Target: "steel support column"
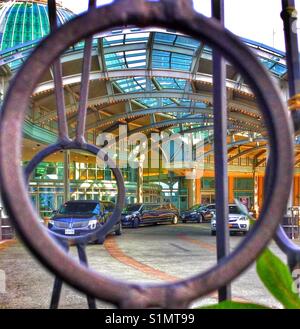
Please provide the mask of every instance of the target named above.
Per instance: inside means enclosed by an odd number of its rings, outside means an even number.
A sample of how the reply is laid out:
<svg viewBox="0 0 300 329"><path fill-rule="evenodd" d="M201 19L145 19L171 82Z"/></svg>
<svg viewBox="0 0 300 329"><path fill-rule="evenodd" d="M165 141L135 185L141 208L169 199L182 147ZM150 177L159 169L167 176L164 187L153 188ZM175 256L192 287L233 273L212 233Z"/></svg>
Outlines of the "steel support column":
<svg viewBox="0 0 300 329"><path fill-rule="evenodd" d="M191 208L195 203L195 189L196 191L195 183L195 179L189 179L187 180L188 196L188 208Z"/></svg>
<svg viewBox="0 0 300 329"><path fill-rule="evenodd" d="M70 200L70 177L69 173L70 163L70 151L64 151L64 202Z"/></svg>
<svg viewBox="0 0 300 329"><path fill-rule="evenodd" d="M225 62L220 53L216 51L213 51L213 90L214 94L213 99L214 123L215 174L216 204L216 218L217 240L217 257L218 261L228 255L230 251L229 244L228 215L228 179L227 156L227 116L226 93L226 71ZM224 0L212 0L212 16L224 24ZM231 299L231 289L229 284L220 288L218 292L220 302L226 300Z"/></svg>
<svg viewBox="0 0 300 329"><path fill-rule="evenodd" d="M143 203L143 161L139 161L137 176L137 203Z"/></svg>

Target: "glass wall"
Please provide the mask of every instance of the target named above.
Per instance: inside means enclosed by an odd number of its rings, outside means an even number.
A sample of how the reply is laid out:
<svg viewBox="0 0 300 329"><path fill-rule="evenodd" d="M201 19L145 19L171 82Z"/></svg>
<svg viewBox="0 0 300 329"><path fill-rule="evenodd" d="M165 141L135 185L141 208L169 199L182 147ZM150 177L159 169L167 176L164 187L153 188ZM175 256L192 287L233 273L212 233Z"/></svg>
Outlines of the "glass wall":
<svg viewBox="0 0 300 329"><path fill-rule="evenodd" d="M96 199L116 202L117 194L117 184L113 177L111 170L107 168L100 168L94 163L87 163L71 162L69 167L70 185L70 199L75 200L92 200ZM33 203L40 213L42 218L51 216L53 210L58 209L64 201L64 164L61 162L41 162L35 170L31 178L29 189L30 196ZM126 198L125 202L128 204L137 202L137 186L136 182L137 176L137 169L126 168L121 170L125 181L126 194ZM161 186L151 182L144 182L143 189L144 202L149 203L160 203L162 199L161 195L162 191ZM24 162L24 166L28 163Z"/></svg>
<svg viewBox="0 0 300 329"><path fill-rule="evenodd" d="M254 187L254 183L252 178L235 178L234 181L234 197L238 199L246 205L250 209L253 205Z"/></svg>

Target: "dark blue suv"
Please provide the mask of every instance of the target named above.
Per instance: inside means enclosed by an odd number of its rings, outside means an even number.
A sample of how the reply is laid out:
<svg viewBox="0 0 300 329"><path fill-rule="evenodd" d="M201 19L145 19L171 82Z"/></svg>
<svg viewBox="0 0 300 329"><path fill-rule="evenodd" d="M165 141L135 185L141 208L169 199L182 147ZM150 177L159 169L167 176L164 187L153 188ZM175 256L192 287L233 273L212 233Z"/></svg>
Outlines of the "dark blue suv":
<svg viewBox="0 0 300 329"><path fill-rule="evenodd" d="M69 201L63 204L59 210L55 214L48 223L48 228L52 231L59 234L72 237L84 235L90 233L108 220L114 209L114 205L112 202L91 200L86 201L81 200L77 201ZM109 233L114 233L117 235L122 235L122 228L121 221L118 221L113 227ZM94 242L102 244L104 240Z"/></svg>

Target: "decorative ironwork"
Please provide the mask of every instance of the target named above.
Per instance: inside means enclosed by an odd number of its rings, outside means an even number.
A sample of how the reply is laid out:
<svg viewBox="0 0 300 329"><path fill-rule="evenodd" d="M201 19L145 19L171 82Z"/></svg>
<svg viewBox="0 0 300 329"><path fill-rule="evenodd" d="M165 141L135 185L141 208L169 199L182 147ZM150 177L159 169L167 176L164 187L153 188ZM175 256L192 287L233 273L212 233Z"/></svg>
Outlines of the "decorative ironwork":
<svg viewBox="0 0 300 329"><path fill-rule="evenodd" d="M88 12L76 18L60 28L54 30L34 51L15 77L8 91L2 111L0 130L0 178L5 206L25 242L42 263L60 278L93 298L97 298L114 304L122 308L147 308L152 307L171 308L186 307L195 299L226 286L243 271L248 268L273 237L285 212L292 180L293 164L293 144L291 124L288 112L270 78L265 70L252 53L242 44L238 38L228 31L218 22L198 14L193 10L192 1L180 0L162 0L158 2L138 0L118 0L109 6L90 8ZM80 106L77 124L76 138L71 141L68 135L62 89L61 76L58 59L64 50L82 39L86 39L85 54L90 55L90 37L99 32L121 25L134 25L140 27L152 26L172 29L202 40L238 68L247 80L255 94L267 128L270 146L269 163L272 170L266 173L270 193L266 194L264 205L258 220L249 234L232 254L227 255L222 238L218 239L217 247L224 256L215 266L203 273L190 278L173 283L155 284L129 284L107 278L87 268L84 258L81 253L82 265L67 256L66 251L51 238L46 230L39 225L38 216L29 199L23 173L20 167L21 153L22 128L30 96L46 69L54 63L56 67L55 74L59 129L59 138L57 144L50 146L32 160L25 174L27 180L34 167L48 155L58 150L82 149L97 155L99 150L95 146L87 144L84 139L86 97L90 60L85 58L83 71ZM122 177L118 169L112 169L118 182L119 194L118 200L112 219L96 234L106 234L117 219L123 206L124 189ZM225 113L222 109L223 88L215 88L214 102L221 105L216 110L219 122L224 121ZM217 172L226 165L224 157L215 164ZM216 143L215 152L224 154L223 143ZM217 201L220 213L224 208L226 198ZM221 65L215 65L215 77L221 77ZM218 215L220 224L224 226L227 219ZM87 242L90 237L85 237L84 241L75 239L78 244ZM218 180L226 179L224 169ZM49 1L50 8L55 8L55 1ZM53 297L52 305L57 305L58 301ZM228 298L229 294L225 291L222 298ZM216 138L224 138L223 134L216 134ZM56 285L59 291L61 284L57 280ZM91 308L94 301L89 301ZM69 240L64 237L63 241Z"/></svg>

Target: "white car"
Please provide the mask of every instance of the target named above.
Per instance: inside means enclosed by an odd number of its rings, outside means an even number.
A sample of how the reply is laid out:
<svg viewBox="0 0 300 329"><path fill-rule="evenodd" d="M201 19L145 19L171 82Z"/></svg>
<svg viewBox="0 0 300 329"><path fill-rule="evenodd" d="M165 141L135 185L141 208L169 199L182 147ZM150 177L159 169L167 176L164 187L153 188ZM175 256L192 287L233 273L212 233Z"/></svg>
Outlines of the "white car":
<svg viewBox="0 0 300 329"><path fill-rule="evenodd" d="M229 212L228 225L230 233L236 232L240 232L246 235L250 228L250 221L248 217L241 213L241 212L238 207L234 204L230 204L229 207ZM215 236L216 234L216 216L214 215L211 221L211 235Z"/></svg>

